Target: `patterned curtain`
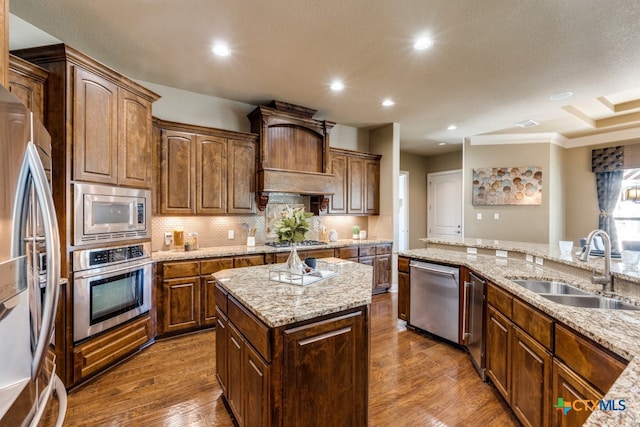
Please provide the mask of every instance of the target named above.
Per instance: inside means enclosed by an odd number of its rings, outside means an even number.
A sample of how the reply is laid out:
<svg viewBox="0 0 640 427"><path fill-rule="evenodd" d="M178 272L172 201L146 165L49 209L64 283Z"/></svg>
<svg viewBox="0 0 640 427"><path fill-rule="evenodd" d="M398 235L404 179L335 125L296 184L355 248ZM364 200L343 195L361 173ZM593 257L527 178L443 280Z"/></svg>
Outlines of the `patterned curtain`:
<svg viewBox="0 0 640 427"><path fill-rule="evenodd" d="M612 250L619 250L619 244L613 216L613 212L619 198L623 176L623 170L616 170L605 172L595 172L596 178L598 202L600 211L599 220L599 228L605 231L610 236L611 242Z"/></svg>

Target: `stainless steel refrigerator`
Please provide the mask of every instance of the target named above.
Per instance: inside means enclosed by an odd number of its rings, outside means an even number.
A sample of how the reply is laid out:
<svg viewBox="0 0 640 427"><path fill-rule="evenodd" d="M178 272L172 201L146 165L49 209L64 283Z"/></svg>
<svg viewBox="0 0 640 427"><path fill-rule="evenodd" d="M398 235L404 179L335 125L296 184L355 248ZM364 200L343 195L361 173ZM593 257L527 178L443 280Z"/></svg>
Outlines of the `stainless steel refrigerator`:
<svg viewBox="0 0 640 427"><path fill-rule="evenodd" d="M66 393L64 385L55 372L55 352L51 352L60 281L60 248L56 216L48 179L51 173L44 168L43 160L50 167L50 139L41 124L35 122L30 111L4 88L0 86L0 426L38 426L43 414L56 397L58 401L57 410L49 409L54 415L50 424L61 426L66 412Z"/></svg>

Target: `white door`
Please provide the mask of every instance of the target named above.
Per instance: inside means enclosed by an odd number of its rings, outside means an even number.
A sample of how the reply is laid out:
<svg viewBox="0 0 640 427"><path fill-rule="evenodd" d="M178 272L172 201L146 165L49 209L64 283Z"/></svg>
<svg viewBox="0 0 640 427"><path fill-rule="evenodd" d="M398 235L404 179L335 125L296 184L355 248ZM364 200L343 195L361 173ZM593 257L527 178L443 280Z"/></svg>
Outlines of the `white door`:
<svg viewBox="0 0 640 427"><path fill-rule="evenodd" d="M428 208L428 237L463 237L462 220L462 186L461 188L462 175L461 170L451 171L428 174L427 178L428 182L428 192L427 196Z"/></svg>

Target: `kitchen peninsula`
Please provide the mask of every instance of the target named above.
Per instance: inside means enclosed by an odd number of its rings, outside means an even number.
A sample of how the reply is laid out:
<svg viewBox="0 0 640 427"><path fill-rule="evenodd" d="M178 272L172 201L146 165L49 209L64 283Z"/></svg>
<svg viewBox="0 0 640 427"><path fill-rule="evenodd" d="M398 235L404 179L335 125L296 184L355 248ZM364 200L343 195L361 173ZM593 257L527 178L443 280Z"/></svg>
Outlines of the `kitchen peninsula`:
<svg viewBox="0 0 640 427"><path fill-rule="evenodd" d="M330 425L335 424L367 426L370 320L371 286L373 269L369 266L337 258L325 258L335 269L338 274L305 286L294 285L270 280L270 271L273 265L228 269L214 273L216 310L216 356L217 376L227 402L239 425Z"/></svg>
<svg viewBox="0 0 640 427"><path fill-rule="evenodd" d="M625 268L620 261L613 261L611 268L614 279L614 292L604 292L602 286L591 284L592 269L601 274L604 266L602 258L592 258L586 263L578 261L576 254L562 255L555 245L466 238L462 239L425 239L426 248L399 252L399 304L398 313L410 318L411 313L403 307L410 281L409 267L411 259L458 266L468 275L470 271L486 280L486 316L484 322L486 333L486 361L487 375L519 418L541 425L581 425L584 420L586 426L637 425L640 418L640 404L637 398L640 373L640 311L575 307L558 303L515 283L514 279L553 280L568 284L588 293L616 299L637 305L640 300L640 273ZM587 411L578 406L583 399L602 403ZM556 406L578 401L568 412L559 411Z"/></svg>

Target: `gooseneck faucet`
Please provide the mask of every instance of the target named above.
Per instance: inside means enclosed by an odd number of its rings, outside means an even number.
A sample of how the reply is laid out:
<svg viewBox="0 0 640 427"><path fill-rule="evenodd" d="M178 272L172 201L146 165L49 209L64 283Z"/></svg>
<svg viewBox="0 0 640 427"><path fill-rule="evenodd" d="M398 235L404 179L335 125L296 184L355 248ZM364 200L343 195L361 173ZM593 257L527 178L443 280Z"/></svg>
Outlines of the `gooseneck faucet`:
<svg viewBox="0 0 640 427"><path fill-rule="evenodd" d="M593 271L592 282L595 284L602 284L604 291L613 292L613 278L611 274L611 241L609 236L603 229L595 229L589 233L584 250L580 255L578 259L581 261L586 262L589 256L593 242L594 237L598 235L602 237L605 246L604 253L605 256L604 275L596 275L595 267Z"/></svg>

